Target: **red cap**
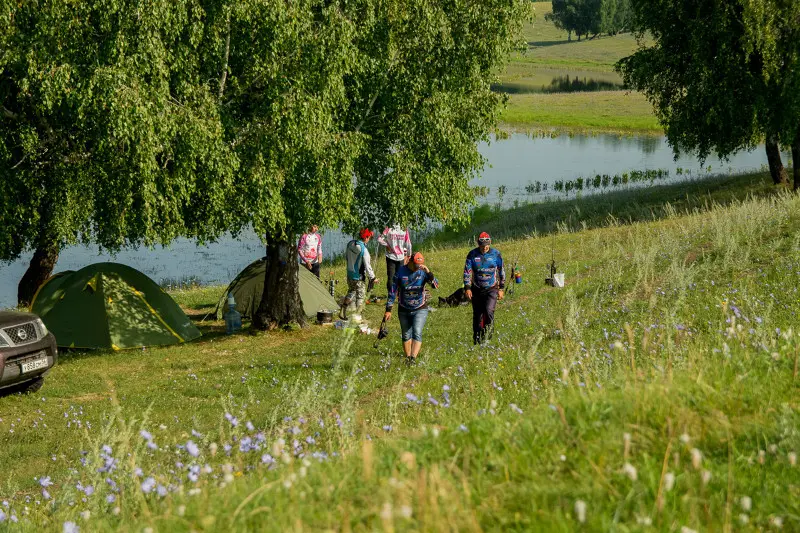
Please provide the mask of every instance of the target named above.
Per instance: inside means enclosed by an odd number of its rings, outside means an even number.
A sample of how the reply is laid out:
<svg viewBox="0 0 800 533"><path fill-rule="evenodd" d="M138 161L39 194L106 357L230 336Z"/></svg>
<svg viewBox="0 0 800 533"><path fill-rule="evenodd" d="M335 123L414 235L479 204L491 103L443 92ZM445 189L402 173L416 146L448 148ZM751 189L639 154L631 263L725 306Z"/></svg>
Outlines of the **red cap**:
<svg viewBox="0 0 800 533"><path fill-rule="evenodd" d="M419 252L417 252L413 254L412 259L415 264L420 265L424 263L424 256Z"/></svg>
<svg viewBox="0 0 800 533"><path fill-rule="evenodd" d="M484 239L489 239L491 238L489 234L487 232L483 232L479 235L479 239L483 240Z"/></svg>
<svg viewBox="0 0 800 533"><path fill-rule="evenodd" d="M369 229L367 228L363 228L359 233L359 237L363 240L369 238L373 236L373 232Z"/></svg>

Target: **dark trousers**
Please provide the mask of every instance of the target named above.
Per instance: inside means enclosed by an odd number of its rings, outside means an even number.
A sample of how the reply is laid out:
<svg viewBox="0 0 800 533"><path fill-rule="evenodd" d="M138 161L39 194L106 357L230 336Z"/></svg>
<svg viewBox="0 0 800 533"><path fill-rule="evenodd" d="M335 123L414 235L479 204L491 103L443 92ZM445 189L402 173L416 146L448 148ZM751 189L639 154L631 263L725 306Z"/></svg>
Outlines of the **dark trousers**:
<svg viewBox="0 0 800 533"><path fill-rule="evenodd" d="M310 271L313 274L319 279L320 277L320 263L318 262L314 262L316 263L312 263ZM303 262L302 267L308 269L306 265Z"/></svg>
<svg viewBox="0 0 800 533"><path fill-rule="evenodd" d="M404 264L402 260L397 261L386 257L387 271L387 280L386 284L387 288L387 295L391 290L392 282L395 274L400 267Z"/></svg>
<svg viewBox="0 0 800 533"><path fill-rule="evenodd" d="M498 298L498 288L486 289L481 289L474 287L472 288L473 326L473 340L475 345L483 342L487 336L491 339L494 317L494 313Z"/></svg>

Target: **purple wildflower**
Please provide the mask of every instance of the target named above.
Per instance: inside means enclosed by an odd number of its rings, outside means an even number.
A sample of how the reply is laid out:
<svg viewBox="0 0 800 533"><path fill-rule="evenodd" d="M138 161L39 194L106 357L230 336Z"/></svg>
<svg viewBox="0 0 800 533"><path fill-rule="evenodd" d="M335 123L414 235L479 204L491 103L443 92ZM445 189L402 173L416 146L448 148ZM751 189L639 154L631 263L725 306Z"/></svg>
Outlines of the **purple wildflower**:
<svg viewBox="0 0 800 533"><path fill-rule="evenodd" d="M392 430L392 426L390 425L384 425L383 427L384 431L391 432Z"/></svg>
<svg viewBox="0 0 800 533"><path fill-rule="evenodd" d="M75 523L70 521L67 521L63 523L63 533L79 533L80 529Z"/></svg>
<svg viewBox="0 0 800 533"><path fill-rule="evenodd" d="M407 393L405 396L409 401L414 402L419 402L418 397L415 395L411 393Z"/></svg>
<svg viewBox="0 0 800 533"><path fill-rule="evenodd" d="M199 454L199 450L198 446L193 442L194 441L188 440L185 446L187 453L188 453L193 457L197 457Z"/></svg>
<svg viewBox="0 0 800 533"><path fill-rule="evenodd" d="M152 491L156 484L156 480L152 477L148 477L141 485L141 489L144 493L148 494Z"/></svg>
<svg viewBox="0 0 800 533"><path fill-rule="evenodd" d="M510 408L519 414L523 414L523 410L513 403L509 404L509 406Z"/></svg>
<svg viewBox="0 0 800 533"><path fill-rule="evenodd" d="M43 487L47 487L52 485L53 484L50 477L48 476L44 476L39 479L39 484Z"/></svg>

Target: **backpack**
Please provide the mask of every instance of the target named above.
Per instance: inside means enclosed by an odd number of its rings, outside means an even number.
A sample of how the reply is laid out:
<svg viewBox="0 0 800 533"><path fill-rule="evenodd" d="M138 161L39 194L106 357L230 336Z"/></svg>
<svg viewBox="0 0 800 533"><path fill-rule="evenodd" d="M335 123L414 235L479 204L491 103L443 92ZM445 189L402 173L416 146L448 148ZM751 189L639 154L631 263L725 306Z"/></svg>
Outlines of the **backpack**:
<svg viewBox="0 0 800 533"><path fill-rule="evenodd" d="M357 241L351 241L351 243L354 242L359 245L360 252L357 258L352 266L354 270L351 270L349 263L347 266L347 276L348 280L356 281L360 281L362 277L362 273L361 272L363 264L363 258L365 250L365 245ZM348 246L349 249L349 243Z"/></svg>

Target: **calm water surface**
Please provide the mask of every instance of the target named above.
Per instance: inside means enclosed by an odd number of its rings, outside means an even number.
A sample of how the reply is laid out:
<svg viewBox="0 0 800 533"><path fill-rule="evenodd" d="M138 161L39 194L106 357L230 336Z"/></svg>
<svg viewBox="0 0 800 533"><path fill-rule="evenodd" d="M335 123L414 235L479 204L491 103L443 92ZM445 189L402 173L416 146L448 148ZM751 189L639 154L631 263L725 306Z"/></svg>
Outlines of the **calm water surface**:
<svg viewBox="0 0 800 533"><path fill-rule="evenodd" d="M763 149L738 154L726 162L711 158L702 165L695 157L683 156L676 161L665 139L656 137L621 137L610 135L584 136L562 136L555 138L533 138L516 133L507 139L483 145L479 148L488 161L482 176L472 184L488 187L490 193L479 201L511 205L515 203L542 199L526 193L525 186L536 181L551 184L557 181L604 174L615 175L633 170L668 169L675 180L678 167L691 172L694 177L705 175L710 165L712 173L757 170L767 164ZM76 270L94 262L113 261L129 265L140 270L162 285L171 285L191 278L202 284L226 284L246 265L264 255L263 246L255 234L251 232L236 240L226 237L211 245L199 247L189 240L180 239L167 248L126 250L114 256L98 252L96 247L71 247L62 252L55 271ZM0 266L0 308L15 305L17 284L26 269L31 254L27 254L18 261ZM323 239L323 251L326 256L338 255L348 240L339 231L328 230ZM499 186L505 186L507 192L500 198L497 193Z"/></svg>

